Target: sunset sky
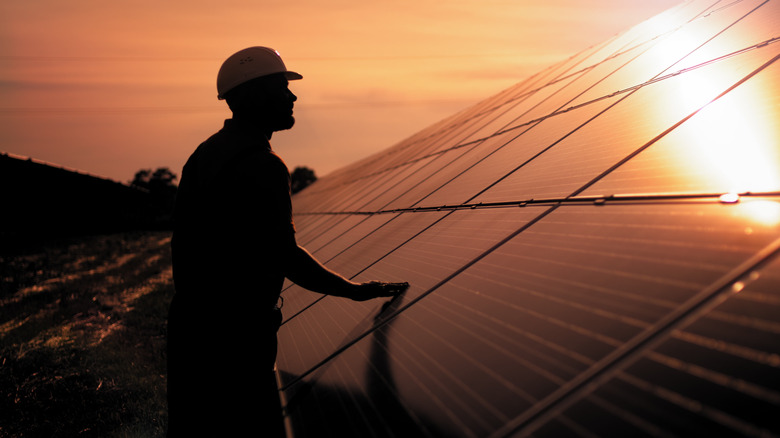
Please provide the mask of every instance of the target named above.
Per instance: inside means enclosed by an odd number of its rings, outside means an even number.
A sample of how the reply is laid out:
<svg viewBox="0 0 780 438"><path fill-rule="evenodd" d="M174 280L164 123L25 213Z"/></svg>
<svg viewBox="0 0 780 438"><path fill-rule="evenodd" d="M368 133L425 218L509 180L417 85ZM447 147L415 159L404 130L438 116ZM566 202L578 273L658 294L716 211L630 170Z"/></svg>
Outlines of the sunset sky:
<svg viewBox="0 0 780 438"><path fill-rule="evenodd" d="M295 111L297 123L293 130L275 134L271 144L291 168L307 165L320 176L398 142L433 123L502 90L548 66L628 28L680 2L676 0L398 0L390 2L345 0L317 1L158 1L108 2L93 0L13 0L0 3L0 151L44 161L127 183L138 169L168 167L178 174L187 157L198 144L221 127L230 114L224 102L216 99L216 73L225 57L246 46L265 45L278 49L289 68L305 76L290 87L299 97Z"/></svg>

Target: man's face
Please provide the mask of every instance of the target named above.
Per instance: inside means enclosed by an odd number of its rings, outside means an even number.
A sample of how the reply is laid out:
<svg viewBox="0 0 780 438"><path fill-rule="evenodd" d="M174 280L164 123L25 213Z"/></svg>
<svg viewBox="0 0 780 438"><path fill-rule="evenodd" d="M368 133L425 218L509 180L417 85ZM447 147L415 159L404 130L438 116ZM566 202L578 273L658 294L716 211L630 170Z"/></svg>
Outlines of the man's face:
<svg viewBox="0 0 780 438"><path fill-rule="evenodd" d="M260 123L267 129L272 132L289 129L294 125L293 108L297 97L288 88L289 83L282 73L256 79L247 86L247 98L242 106Z"/></svg>
<svg viewBox="0 0 780 438"><path fill-rule="evenodd" d="M275 131L284 130L292 128L295 122L293 115L294 102L297 100L297 96L292 93L288 88L289 84L287 79L282 75L273 75L268 77L266 92L264 96L267 110L268 110L267 116L270 123L269 127Z"/></svg>

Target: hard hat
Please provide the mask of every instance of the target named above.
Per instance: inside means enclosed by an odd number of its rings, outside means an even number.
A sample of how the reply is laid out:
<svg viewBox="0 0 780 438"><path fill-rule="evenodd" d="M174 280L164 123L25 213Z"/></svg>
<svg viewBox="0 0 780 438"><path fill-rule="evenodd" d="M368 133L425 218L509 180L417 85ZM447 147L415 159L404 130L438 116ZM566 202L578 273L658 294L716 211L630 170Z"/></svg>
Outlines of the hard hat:
<svg viewBox="0 0 780 438"><path fill-rule="evenodd" d="M278 73L284 73L287 80L295 80L302 79L302 75L288 70L282 60L278 52L273 49L266 47L256 46L247 48L237 52L226 59L218 72L217 79L218 98L222 100L227 92L239 85L252 79Z"/></svg>

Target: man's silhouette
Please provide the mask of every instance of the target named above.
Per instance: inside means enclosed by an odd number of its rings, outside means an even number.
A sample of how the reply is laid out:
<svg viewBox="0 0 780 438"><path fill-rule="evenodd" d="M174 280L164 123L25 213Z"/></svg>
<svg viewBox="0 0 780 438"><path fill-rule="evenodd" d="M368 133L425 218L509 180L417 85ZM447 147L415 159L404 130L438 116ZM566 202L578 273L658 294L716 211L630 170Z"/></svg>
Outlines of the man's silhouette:
<svg viewBox="0 0 780 438"><path fill-rule="evenodd" d="M228 57L217 76L219 99L225 99L233 114L222 129L199 146L184 166L176 200L174 237L172 245L175 293L169 313L168 354L169 436L278 436L282 434L281 413L273 370L277 347L276 332L281 321L281 313L276 306L285 277L306 289L357 300L394 296L406 289L407 284L375 282L355 283L327 269L296 243L290 196L290 175L284 163L272 150L269 141L274 132L291 128L294 124L293 106L297 98L288 88L288 81L302 79L301 75L287 70L277 52L264 47L251 47Z"/></svg>

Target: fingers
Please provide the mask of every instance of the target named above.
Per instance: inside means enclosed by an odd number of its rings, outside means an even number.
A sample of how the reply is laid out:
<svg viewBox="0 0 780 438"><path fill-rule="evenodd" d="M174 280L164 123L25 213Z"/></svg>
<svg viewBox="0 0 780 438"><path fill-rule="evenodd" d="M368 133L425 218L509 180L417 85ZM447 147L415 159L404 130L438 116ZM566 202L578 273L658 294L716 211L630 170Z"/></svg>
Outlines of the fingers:
<svg viewBox="0 0 780 438"><path fill-rule="evenodd" d="M406 282L395 283L373 281L362 284L368 294L374 297L390 297L398 295L405 291L409 288L409 284Z"/></svg>
<svg viewBox="0 0 780 438"><path fill-rule="evenodd" d="M400 293L408 289L409 285L407 282L403 282L399 283L383 283L383 286L387 291L391 291L395 293Z"/></svg>
<svg viewBox="0 0 780 438"><path fill-rule="evenodd" d="M383 291L386 295L383 296L392 296L397 295L407 290L410 285L406 282L399 283L381 283Z"/></svg>

